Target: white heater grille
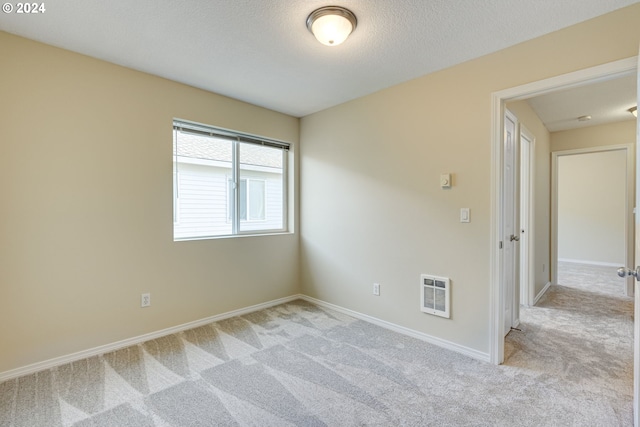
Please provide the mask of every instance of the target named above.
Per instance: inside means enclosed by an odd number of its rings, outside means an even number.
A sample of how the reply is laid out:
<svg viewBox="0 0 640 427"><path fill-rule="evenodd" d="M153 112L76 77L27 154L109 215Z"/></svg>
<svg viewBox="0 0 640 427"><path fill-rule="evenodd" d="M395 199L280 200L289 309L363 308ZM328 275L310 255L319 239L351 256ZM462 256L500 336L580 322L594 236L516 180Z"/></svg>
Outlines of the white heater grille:
<svg viewBox="0 0 640 427"><path fill-rule="evenodd" d="M448 278L434 276L430 275L422 274L420 283L421 293L421 311L427 313L447 318L450 318L450 279Z"/></svg>

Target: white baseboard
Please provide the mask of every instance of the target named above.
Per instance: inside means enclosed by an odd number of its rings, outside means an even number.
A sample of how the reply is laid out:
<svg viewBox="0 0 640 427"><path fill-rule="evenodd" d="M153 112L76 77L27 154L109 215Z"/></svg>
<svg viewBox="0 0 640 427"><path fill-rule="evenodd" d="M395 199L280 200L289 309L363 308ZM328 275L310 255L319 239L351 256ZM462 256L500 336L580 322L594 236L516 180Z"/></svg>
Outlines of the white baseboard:
<svg viewBox="0 0 640 427"><path fill-rule="evenodd" d="M9 380L66 364L86 358L97 356L151 340L233 317L243 315L296 300L301 299L371 323L382 327L470 357L478 360L490 362L489 354L485 353L439 338L389 322L304 295L298 294L224 313L138 336L59 357L54 358L0 373L0 382ZM549 282L541 294L549 287Z"/></svg>
<svg viewBox="0 0 640 427"><path fill-rule="evenodd" d="M547 291L551 285L551 282L547 282L547 283L545 286L538 294L535 298L533 303L534 307L542 297Z"/></svg>
<svg viewBox="0 0 640 427"><path fill-rule="evenodd" d="M599 266L618 267L625 265L625 262L617 263L603 262L586 260L572 259L559 258L558 261L561 262L574 263L579 264Z"/></svg>
<svg viewBox="0 0 640 427"><path fill-rule="evenodd" d="M293 295L291 296L282 298L209 317L153 332L116 342L85 350L64 356L58 357L0 373L0 382L5 381L62 365L86 358L100 355L162 337L233 317L243 315L260 310L296 300L302 298L302 295Z"/></svg>
<svg viewBox="0 0 640 427"><path fill-rule="evenodd" d="M490 362L490 358L489 354L445 340L408 328L389 322L364 314L329 303L309 296L301 295L300 298L307 301L336 311L368 322L382 327L426 342L470 357L481 361Z"/></svg>

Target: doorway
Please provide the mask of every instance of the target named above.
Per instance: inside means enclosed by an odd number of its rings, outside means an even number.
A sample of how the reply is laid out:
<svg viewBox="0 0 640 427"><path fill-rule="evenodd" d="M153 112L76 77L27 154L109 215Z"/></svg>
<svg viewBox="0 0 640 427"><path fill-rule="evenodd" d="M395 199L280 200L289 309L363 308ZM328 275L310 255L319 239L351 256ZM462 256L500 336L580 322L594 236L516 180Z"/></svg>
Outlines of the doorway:
<svg viewBox="0 0 640 427"><path fill-rule="evenodd" d="M581 266L579 265L610 267L630 266L634 264L633 220L632 211L633 207L634 181L633 165L634 151L633 144L595 147L552 152L552 239L552 283L559 284L559 272L562 265L568 268ZM629 276L624 284L624 295L633 296L634 278Z"/></svg>
<svg viewBox="0 0 640 427"><path fill-rule="evenodd" d="M491 363L500 364L504 361L504 305L505 284L501 279L503 259L501 251L501 233L504 221L501 210L503 199L502 188L504 179L502 166L503 150L502 131L504 127L505 102L529 99L539 95L555 93L565 89L583 86L627 76L635 76L635 81L638 82L638 56L559 76L492 93L492 123L491 132L492 136L491 199L490 296L490 344L489 355ZM633 375L633 390L634 424L640 426L640 292L636 291L635 296ZM634 237L630 237L634 242L636 253L640 255L640 222L636 214ZM640 280L640 267L639 269L622 271L636 275L638 280L632 286L637 287ZM634 197L640 200L640 186L636 186ZM636 256L633 265L639 265L640 256ZM636 164L640 164L638 151L636 149ZM638 98L636 89L634 102L637 106ZM636 182L640 180L640 174L636 174ZM637 146L636 140L633 147Z"/></svg>
<svg viewBox="0 0 640 427"><path fill-rule="evenodd" d="M502 279L504 264L503 253L501 248L503 244L503 235L504 213L502 208L503 198L504 172L502 167L503 151L503 143L502 134L504 126L505 105L507 101L515 101L528 99L540 95L547 94L574 87L586 86L595 83L630 75L636 75L638 58L634 57L576 72L497 92L492 95L492 181L491 264L490 278L491 288L491 335L490 360L497 364L502 363L504 359L504 341L505 313L504 306L506 287Z"/></svg>

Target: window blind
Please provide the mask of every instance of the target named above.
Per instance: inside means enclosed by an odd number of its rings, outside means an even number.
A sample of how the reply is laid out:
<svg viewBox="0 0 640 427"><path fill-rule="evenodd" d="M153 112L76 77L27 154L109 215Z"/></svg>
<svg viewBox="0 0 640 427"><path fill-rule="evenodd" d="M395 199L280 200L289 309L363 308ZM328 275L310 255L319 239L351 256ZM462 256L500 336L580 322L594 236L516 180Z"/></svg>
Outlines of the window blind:
<svg viewBox="0 0 640 427"><path fill-rule="evenodd" d="M280 141L234 132L225 131L225 130L212 127L204 126L191 123L174 120L174 124L173 128L178 131L197 135L213 137L246 143L271 147L286 150L290 150L290 144Z"/></svg>

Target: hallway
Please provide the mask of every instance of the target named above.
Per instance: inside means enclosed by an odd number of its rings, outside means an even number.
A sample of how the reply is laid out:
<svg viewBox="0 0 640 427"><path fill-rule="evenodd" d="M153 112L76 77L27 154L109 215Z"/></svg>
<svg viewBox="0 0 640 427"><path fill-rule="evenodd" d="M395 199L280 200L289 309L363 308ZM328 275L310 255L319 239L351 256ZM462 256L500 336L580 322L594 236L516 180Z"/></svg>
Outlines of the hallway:
<svg viewBox="0 0 640 427"><path fill-rule="evenodd" d="M548 383L564 382L565 386L579 393L593 394L593 405L602 405L602 410L610 412L612 419L617 419L620 425L632 425L633 369L633 298L624 296L624 281L616 276L616 267L589 266L579 264L559 263L559 285L552 285L535 307L521 307L519 331L511 331L505 341L505 366L518 367Z"/></svg>

